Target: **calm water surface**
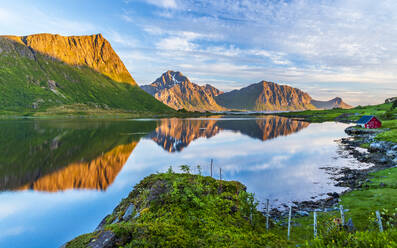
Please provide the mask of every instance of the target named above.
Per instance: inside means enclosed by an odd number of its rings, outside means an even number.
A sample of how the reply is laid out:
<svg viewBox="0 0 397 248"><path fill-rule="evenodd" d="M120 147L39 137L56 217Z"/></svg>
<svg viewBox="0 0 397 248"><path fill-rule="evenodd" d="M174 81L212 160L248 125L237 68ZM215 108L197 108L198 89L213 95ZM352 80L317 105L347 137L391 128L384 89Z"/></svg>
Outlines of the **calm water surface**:
<svg viewBox="0 0 397 248"><path fill-rule="evenodd" d="M259 202L269 198L274 206L280 206L285 203L324 197L327 192L341 192L345 188L335 187L330 175L324 167L356 167L360 164L343 152L335 140L345 136L344 131L346 124L335 123L312 124L279 117L268 116L253 118L227 118L139 120L117 121L90 121L40 120L0 121L0 247L57 247L80 234L93 231L103 217L111 212L124 196L125 198L136 183L149 174L166 171L171 165L176 171L179 165L188 164L194 168L200 164L204 175L209 175L210 159L214 160L214 176L219 178L219 168L222 168L222 178L237 180L248 186L248 191L254 192Z"/></svg>

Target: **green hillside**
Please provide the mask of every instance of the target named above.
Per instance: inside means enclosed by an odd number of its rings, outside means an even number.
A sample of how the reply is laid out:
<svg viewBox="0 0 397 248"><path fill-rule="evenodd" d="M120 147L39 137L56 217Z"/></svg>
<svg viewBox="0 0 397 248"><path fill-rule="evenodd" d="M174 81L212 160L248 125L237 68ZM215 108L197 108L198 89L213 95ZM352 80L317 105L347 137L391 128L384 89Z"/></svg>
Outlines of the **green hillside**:
<svg viewBox="0 0 397 248"><path fill-rule="evenodd" d="M138 114L149 113L170 113L175 112L142 90L138 86L127 83L119 83L85 65L74 66L35 51L15 41L0 36L0 114L36 114L40 112L54 113L87 111L124 112Z"/></svg>

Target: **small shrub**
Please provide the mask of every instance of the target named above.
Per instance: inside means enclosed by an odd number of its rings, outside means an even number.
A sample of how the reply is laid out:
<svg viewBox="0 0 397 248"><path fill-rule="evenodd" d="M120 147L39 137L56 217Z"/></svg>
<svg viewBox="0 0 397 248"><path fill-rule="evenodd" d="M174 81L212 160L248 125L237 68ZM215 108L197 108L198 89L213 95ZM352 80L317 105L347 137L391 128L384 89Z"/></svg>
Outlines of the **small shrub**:
<svg viewBox="0 0 397 248"><path fill-rule="evenodd" d="M393 109L397 108L397 100L395 100L392 105L391 109Z"/></svg>
<svg viewBox="0 0 397 248"><path fill-rule="evenodd" d="M181 165L180 168L184 173L189 174L190 174L190 167L187 165Z"/></svg>

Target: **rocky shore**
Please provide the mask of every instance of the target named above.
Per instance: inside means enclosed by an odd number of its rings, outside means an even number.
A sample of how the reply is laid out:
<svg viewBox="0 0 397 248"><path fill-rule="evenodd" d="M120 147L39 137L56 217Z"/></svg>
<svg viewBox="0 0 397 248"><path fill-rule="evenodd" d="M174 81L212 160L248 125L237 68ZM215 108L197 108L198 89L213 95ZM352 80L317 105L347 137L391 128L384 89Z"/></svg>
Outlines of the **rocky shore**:
<svg viewBox="0 0 397 248"><path fill-rule="evenodd" d="M347 128L345 131L350 137L340 139L340 144L343 150L347 152L361 163L374 164L370 167L365 169L359 169L343 168L335 173L334 179L337 183L336 186L346 187L349 189L343 193L345 193L364 187L369 187L365 184L370 181L367 174L393 167L397 165L397 144L392 142L380 141L376 140L375 138L377 134L387 131L387 129L364 129L353 126ZM309 215L309 212L316 211L328 212L338 210L339 199L341 195L335 192L328 193L326 198L318 200L312 201L293 202L295 206L292 207L292 213L296 216L305 216ZM270 212L271 217L276 220L286 216L288 213L287 207L285 204L285 210L273 209Z"/></svg>

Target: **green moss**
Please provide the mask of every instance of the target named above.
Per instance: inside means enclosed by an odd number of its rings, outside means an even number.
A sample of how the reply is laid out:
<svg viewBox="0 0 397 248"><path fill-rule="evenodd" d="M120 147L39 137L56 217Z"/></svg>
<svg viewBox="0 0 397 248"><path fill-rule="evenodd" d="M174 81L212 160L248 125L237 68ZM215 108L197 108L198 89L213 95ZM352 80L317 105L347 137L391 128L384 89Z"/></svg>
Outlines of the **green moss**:
<svg viewBox="0 0 397 248"><path fill-rule="evenodd" d="M361 148L368 149L370 145L369 143L364 143L360 145Z"/></svg>

